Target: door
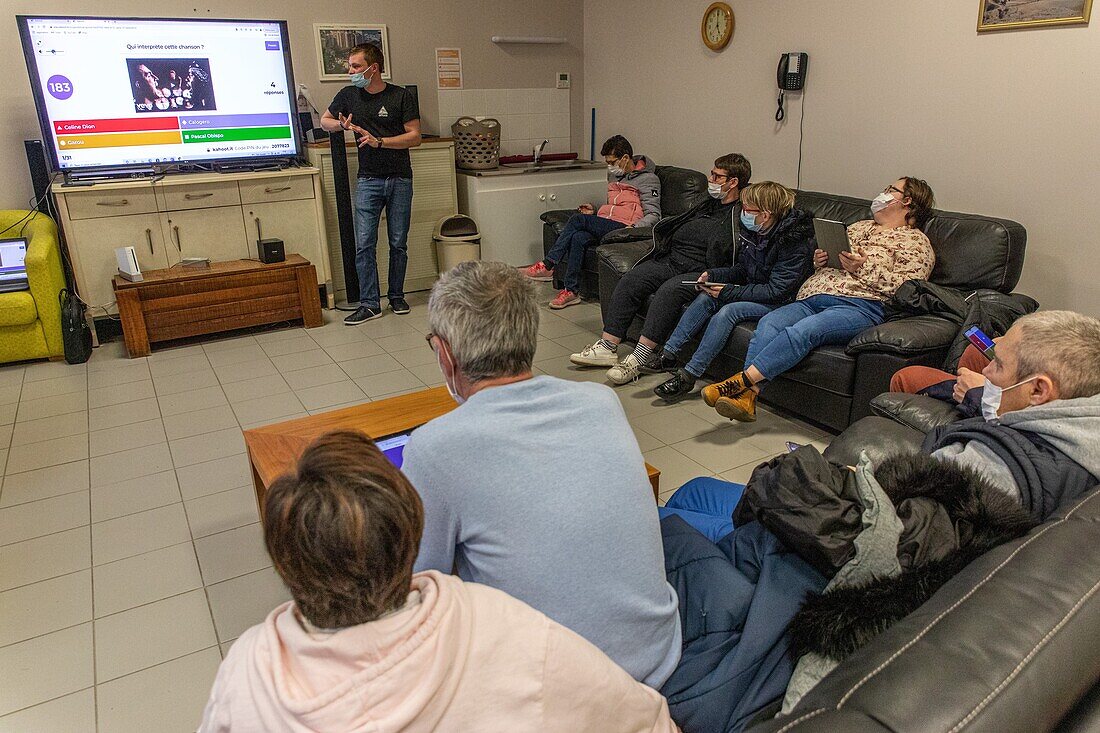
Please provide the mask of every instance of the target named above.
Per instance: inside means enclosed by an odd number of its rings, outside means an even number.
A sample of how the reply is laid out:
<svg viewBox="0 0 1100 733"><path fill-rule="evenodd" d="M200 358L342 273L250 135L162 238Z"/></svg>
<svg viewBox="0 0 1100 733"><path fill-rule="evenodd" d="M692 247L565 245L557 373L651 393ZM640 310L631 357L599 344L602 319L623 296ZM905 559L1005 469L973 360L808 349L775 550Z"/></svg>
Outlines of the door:
<svg viewBox="0 0 1100 733"><path fill-rule="evenodd" d="M117 273L116 247L133 246L140 267L144 271L166 268L170 265L163 240L160 214L147 214L71 220L67 223L70 247L78 275L78 288L80 296L93 310L93 316L102 316L106 311L115 312L114 308L99 310L114 302L112 279Z"/></svg>
<svg viewBox="0 0 1100 733"><path fill-rule="evenodd" d="M311 262L315 267L319 282L323 282L325 269L321 259L328 255L323 252L317 225L314 199L246 204L244 208L247 240L254 248L257 238L277 238L283 240L286 254L297 253ZM257 257L257 252L253 251L248 256Z"/></svg>
<svg viewBox="0 0 1100 733"><path fill-rule="evenodd" d="M213 261L236 260L255 256L253 239L250 244L246 236L241 206L222 207L169 212L164 214L165 234L169 262L174 265L186 257L205 257Z"/></svg>

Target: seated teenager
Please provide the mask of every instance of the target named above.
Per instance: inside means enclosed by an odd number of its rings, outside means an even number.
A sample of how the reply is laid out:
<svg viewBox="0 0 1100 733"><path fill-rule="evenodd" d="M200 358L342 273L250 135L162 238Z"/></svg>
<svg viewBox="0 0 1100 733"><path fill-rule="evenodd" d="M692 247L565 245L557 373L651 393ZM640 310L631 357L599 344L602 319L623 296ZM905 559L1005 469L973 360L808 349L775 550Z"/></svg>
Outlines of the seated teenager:
<svg viewBox="0 0 1100 733"><path fill-rule="evenodd" d="M663 348L662 359L667 362L678 360L681 348L705 326L706 330L698 347L686 365L653 391L667 402L675 402L690 394L694 386L726 343L734 327L741 321L760 318L780 306L792 301L801 285L813 272L814 232L812 215L795 207L795 192L771 181L748 185L742 192L736 263L732 268L714 268L699 275L699 294L685 312ZM724 283L714 287L710 283Z"/></svg>
<svg viewBox="0 0 1100 733"><path fill-rule="evenodd" d="M928 279L936 259L930 242L921 229L931 216L934 199L932 189L921 179L905 176L889 186L871 202L873 220L860 221L848 227L849 252L840 252L841 269L827 267L827 253L815 250L814 263L817 270L800 288L795 302L777 309L762 318L749 345L742 373L703 389L704 400L724 417L745 422L756 420L756 401L762 382L773 379L800 363L815 347L830 344L844 344L863 331L884 321L883 303L908 279Z"/></svg>
<svg viewBox="0 0 1100 733"><path fill-rule="evenodd" d="M655 165L644 156L634 156L630 142L622 135L615 135L604 142L600 152L608 167L608 183L607 202L595 213L591 204L581 204L579 213L572 216L543 260L523 269L525 276L537 281L551 281L556 264L564 259L566 263L563 288L549 304L552 309L560 309L579 303L581 299L578 293L582 266L587 248L598 244L604 235L619 228L652 226L661 219L660 198L661 194L660 181L655 172Z"/></svg>
<svg viewBox="0 0 1100 733"><path fill-rule="evenodd" d="M685 279L695 280L703 269L730 266L740 212L740 190L750 182L751 168L748 159L732 152L717 159L710 173L708 188L710 199L680 215L662 220L653 228L653 249L618 280L604 316L603 332L599 341L570 356L571 362L581 366L610 367L606 377L614 384L625 384L637 378L641 373L665 371L668 367L659 363L657 351L676 325L683 307L696 296L694 287L680 284ZM645 301L654 294L640 338L632 354L619 362L616 350Z"/></svg>
<svg viewBox="0 0 1100 733"><path fill-rule="evenodd" d="M415 569L456 570L461 578L502 589L591 641L638 680L657 688L675 666L680 654L680 629L675 592L663 578L658 518L641 452L617 396L606 386L532 375L532 361L536 348L539 310L531 284L515 269L499 262L466 262L439 277L428 303L429 346L435 351L446 385L460 406L414 431L405 447L403 468L425 503L425 529Z"/></svg>
<svg viewBox="0 0 1100 733"><path fill-rule="evenodd" d="M434 571L412 574L424 521L423 508L414 488L367 436L345 430L322 436L304 451L296 470L272 483L265 500L264 539L275 568L293 597L239 637L219 667L199 733L291 731L552 731L603 730L636 733L676 730L662 696L631 678L589 642L521 602L497 590Z"/></svg>

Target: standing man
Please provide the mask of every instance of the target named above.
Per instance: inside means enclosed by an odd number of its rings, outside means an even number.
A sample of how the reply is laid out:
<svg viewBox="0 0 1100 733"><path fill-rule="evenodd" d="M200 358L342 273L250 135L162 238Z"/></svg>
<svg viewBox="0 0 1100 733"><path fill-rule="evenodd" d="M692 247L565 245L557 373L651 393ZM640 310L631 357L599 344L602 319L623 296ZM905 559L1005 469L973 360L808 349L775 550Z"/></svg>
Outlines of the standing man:
<svg viewBox="0 0 1100 733"><path fill-rule="evenodd" d="M404 297L404 280L408 258L407 245L413 190L409 149L421 144L420 117L416 100L405 88L383 82L384 58L380 48L372 44L361 44L351 49L348 58L351 85L342 89L321 117L321 127L329 132L351 129L357 138L359 162L358 179L354 200L356 241L356 269L360 285L359 308L344 320L345 325L355 325L382 316L376 258L378 225L382 210L386 209L389 252L388 301L394 314L407 314L410 309Z"/></svg>

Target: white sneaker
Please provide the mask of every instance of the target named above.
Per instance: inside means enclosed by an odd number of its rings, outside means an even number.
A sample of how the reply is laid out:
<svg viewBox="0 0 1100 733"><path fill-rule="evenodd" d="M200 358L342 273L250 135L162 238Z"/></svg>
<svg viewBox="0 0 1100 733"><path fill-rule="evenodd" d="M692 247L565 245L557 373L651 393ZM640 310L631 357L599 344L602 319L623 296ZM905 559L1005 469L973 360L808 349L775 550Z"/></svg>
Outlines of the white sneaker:
<svg viewBox="0 0 1100 733"><path fill-rule="evenodd" d="M570 362L581 366L608 367L618 364L618 359L616 351L612 349L608 349L598 341L595 343L586 347L579 353L575 353L570 356Z"/></svg>
<svg viewBox="0 0 1100 733"><path fill-rule="evenodd" d="M637 380L641 373L640 368L640 364L634 355L630 354L616 365L609 369L606 375L608 380L615 385L622 385Z"/></svg>

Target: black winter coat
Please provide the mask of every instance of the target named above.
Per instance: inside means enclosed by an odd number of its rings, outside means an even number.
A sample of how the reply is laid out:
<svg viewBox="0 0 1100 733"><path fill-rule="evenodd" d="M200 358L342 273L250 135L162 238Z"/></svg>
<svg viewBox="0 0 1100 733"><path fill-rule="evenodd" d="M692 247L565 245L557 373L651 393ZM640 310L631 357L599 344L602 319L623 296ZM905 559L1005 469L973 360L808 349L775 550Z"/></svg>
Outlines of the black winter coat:
<svg viewBox="0 0 1100 733"><path fill-rule="evenodd" d="M661 219L653 228L653 249L642 260L652 256L665 256L671 251L671 240L676 231L686 222L711 210L719 204L715 199L707 199L681 214ZM738 236L741 202L733 203L729 230L721 229L714 233L706 248L706 267L710 268L730 266L733 258L733 244Z"/></svg>
<svg viewBox="0 0 1100 733"><path fill-rule="evenodd" d="M735 301L745 301L778 306L793 302L802 283L814 272L813 255L816 244L812 214L796 208L788 213L768 236L762 266L751 267L741 253L735 252L733 267L708 270L709 281L732 284L736 287L726 287L719 293L718 302L723 305Z"/></svg>

